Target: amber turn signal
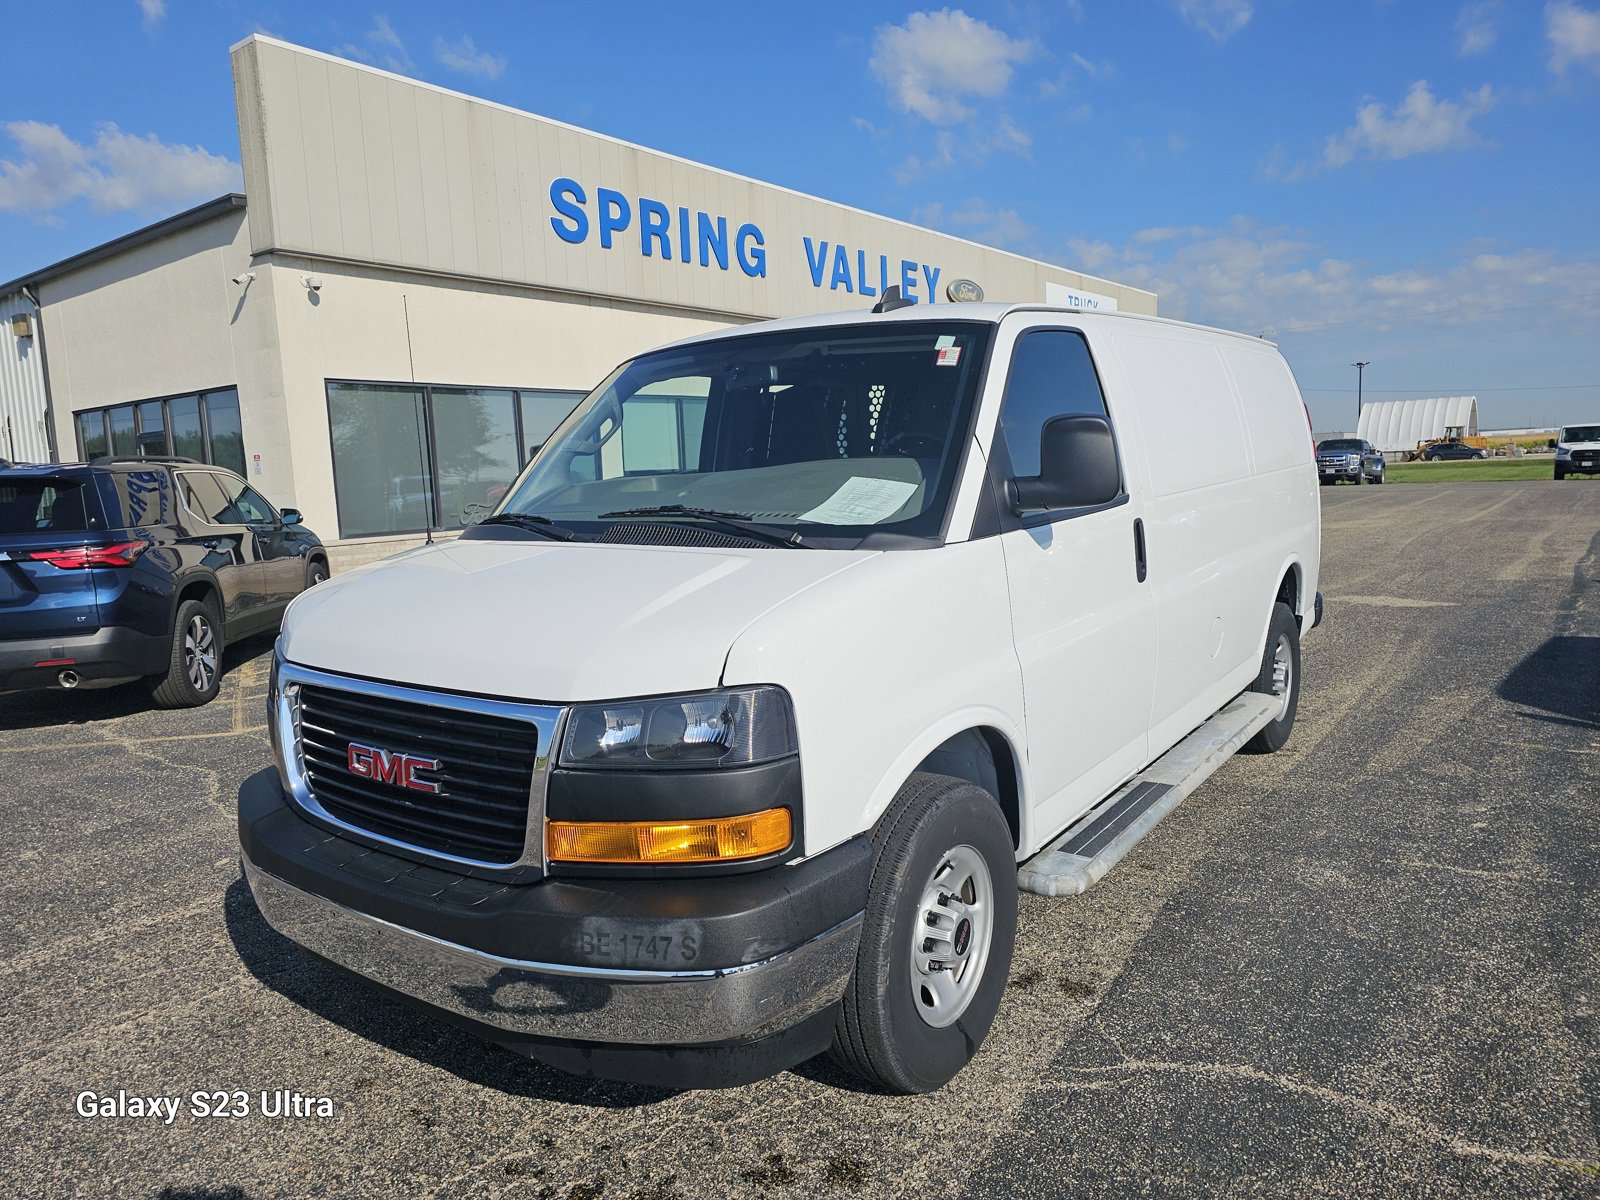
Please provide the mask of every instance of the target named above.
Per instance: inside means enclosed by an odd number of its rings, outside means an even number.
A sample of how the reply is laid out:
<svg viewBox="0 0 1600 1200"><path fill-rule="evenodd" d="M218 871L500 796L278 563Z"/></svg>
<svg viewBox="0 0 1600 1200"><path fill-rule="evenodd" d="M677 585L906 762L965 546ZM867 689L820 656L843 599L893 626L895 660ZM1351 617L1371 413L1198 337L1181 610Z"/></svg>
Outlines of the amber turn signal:
<svg viewBox="0 0 1600 1200"><path fill-rule="evenodd" d="M552 862L632 864L713 863L760 857L787 849L792 839L791 815L787 808L774 808L747 815L670 823L636 822L582 822L548 821L546 827L546 854Z"/></svg>

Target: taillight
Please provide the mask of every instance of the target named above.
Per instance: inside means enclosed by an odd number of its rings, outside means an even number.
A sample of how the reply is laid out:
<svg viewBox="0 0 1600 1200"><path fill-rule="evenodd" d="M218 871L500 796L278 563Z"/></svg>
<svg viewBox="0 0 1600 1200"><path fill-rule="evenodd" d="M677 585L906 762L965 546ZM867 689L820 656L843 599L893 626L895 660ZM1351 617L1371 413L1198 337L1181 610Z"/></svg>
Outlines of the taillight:
<svg viewBox="0 0 1600 1200"><path fill-rule="evenodd" d="M30 560L47 562L60 569L78 569L102 567L129 567L147 548L147 543L138 541L105 546L85 546L29 552L27 556Z"/></svg>

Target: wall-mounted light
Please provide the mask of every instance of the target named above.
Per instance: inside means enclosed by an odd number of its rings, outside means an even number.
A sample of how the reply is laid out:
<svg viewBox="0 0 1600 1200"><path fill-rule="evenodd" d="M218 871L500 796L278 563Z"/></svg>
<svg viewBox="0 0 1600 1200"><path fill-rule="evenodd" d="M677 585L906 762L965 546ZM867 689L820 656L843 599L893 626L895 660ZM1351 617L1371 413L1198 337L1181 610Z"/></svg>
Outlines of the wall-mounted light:
<svg viewBox="0 0 1600 1200"><path fill-rule="evenodd" d="M254 271L247 271L238 275L232 276L232 282L237 285L244 286L255 280L256 276Z"/></svg>
<svg viewBox="0 0 1600 1200"><path fill-rule="evenodd" d="M34 332L31 314L25 313L17 313L12 316L10 321L12 333L19 338L32 338Z"/></svg>

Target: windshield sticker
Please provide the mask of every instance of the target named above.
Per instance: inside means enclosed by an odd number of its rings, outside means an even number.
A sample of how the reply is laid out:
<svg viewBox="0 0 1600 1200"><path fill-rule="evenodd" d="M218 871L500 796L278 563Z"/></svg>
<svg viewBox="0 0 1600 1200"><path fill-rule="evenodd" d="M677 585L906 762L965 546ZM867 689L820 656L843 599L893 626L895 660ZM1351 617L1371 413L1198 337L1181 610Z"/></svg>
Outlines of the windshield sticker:
<svg viewBox="0 0 1600 1200"><path fill-rule="evenodd" d="M952 347L955 343L955 339L954 335L941 335L936 340L935 347L938 351Z"/></svg>
<svg viewBox="0 0 1600 1200"><path fill-rule="evenodd" d="M936 350L936 366L957 366L961 355L961 348L957 346L949 346Z"/></svg>
<svg viewBox="0 0 1600 1200"><path fill-rule="evenodd" d="M898 511L917 488L914 482L862 477L853 477L845 483L823 504L802 515L799 519L834 525L853 525L876 524Z"/></svg>

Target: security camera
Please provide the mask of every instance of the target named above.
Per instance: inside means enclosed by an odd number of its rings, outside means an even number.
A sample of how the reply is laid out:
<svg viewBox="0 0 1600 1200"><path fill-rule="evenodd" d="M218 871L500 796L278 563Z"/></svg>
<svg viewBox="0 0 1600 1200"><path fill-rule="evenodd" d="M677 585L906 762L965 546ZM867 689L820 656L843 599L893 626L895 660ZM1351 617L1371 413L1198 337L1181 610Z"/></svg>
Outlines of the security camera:
<svg viewBox="0 0 1600 1200"><path fill-rule="evenodd" d="M315 276L300 276L300 283L306 288L312 291L319 291L323 284L322 278Z"/></svg>
<svg viewBox="0 0 1600 1200"><path fill-rule="evenodd" d="M243 286L254 280L256 276L254 271L248 271L232 277L232 282L237 285Z"/></svg>

